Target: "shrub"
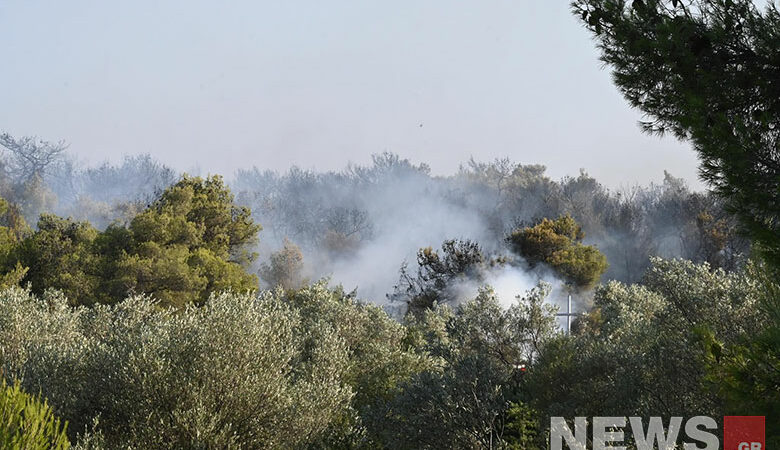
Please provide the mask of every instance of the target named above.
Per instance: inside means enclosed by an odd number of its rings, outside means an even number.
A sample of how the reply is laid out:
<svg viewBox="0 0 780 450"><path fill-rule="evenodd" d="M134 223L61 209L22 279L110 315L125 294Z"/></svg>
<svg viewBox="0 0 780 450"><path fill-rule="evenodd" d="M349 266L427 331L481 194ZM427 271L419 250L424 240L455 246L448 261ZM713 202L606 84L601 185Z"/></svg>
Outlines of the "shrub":
<svg viewBox="0 0 780 450"><path fill-rule="evenodd" d="M715 339L726 347L765 327L756 308L757 299L762 295L761 287L745 272L713 271L707 263L695 264L689 261L653 259L642 284L628 285L614 281L597 288L594 297L595 308L580 333L549 344L529 374L532 389L536 397L533 407L546 416L643 415L675 416L710 415L750 415L751 408L731 410L708 379L708 361L721 365L720 356L710 355Z"/></svg>
<svg viewBox="0 0 780 450"><path fill-rule="evenodd" d="M285 238L283 247L270 255L268 263L263 263L260 268L259 273L262 280L271 288L279 286L285 289L298 289L304 281L302 273L304 265L303 260L303 255L300 248L297 245Z"/></svg>
<svg viewBox="0 0 780 450"><path fill-rule="evenodd" d="M554 310L543 302L549 292L549 286L541 285L518 298L508 309L503 309L492 289L483 289L476 298L453 309L445 305L427 311L410 323L410 339L421 351L432 355L438 364L399 384L394 396L375 410L377 427L385 448L503 448L509 423L513 425L511 440L529 442L537 440L536 429L531 430L530 420L521 423L518 411L511 412L510 404L522 402L525 368L537 357L543 342L555 336Z"/></svg>
<svg viewBox="0 0 780 450"><path fill-rule="evenodd" d="M226 293L213 296L200 307L190 306L180 310L162 308L148 297L133 297L113 305L72 308L61 294L49 291L40 298L21 288L0 291L0 370L21 380L28 391L42 391L60 415L71 423L70 430L97 432L108 448L131 446L138 448L292 448L316 444L327 447L367 439L361 415L368 405L389 394L397 383L409 377L424 360L404 349L405 329L376 306L362 304L342 291L329 289L323 282L295 291L266 291L259 295ZM97 429L90 428L95 418L99 418Z"/></svg>
<svg viewBox="0 0 780 450"><path fill-rule="evenodd" d="M212 297L202 308L189 307L179 312L159 309L148 297L133 297L113 306L97 306L90 309L68 307L65 298L52 293L40 299L18 288L0 294L0 361L7 372L21 378L28 389L42 391L76 430L85 429L97 415L108 446L131 445L142 448L201 447L292 447L316 438L348 404L353 392L340 381L347 363L345 349L328 326L315 330L302 328L299 314L284 304L282 297L270 293L259 298L249 295L225 294Z"/></svg>

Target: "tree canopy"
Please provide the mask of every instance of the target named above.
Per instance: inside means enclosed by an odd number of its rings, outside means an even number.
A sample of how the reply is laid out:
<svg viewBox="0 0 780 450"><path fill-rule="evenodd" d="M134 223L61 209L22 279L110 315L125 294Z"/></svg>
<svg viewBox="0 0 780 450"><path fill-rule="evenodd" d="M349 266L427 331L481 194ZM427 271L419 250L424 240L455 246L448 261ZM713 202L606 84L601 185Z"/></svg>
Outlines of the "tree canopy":
<svg viewBox="0 0 780 450"><path fill-rule="evenodd" d="M762 12L751 0L633 0L575 0L571 7L594 35L602 54L602 60L612 68L615 83L630 104L648 115L652 119L642 124L647 132L661 134L670 133L681 139L690 139L700 158L700 176L728 201L727 206L736 213L751 236L775 267L780 267L780 125L780 31L780 12L771 1Z"/></svg>
<svg viewBox="0 0 780 450"><path fill-rule="evenodd" d="M206 179L184 176L181 180L164 191L161 196L144 211L132 219L126 231L110 227L107 231L107 254L119 248L117 259L110 275L113 291L124 295L128 292L151 293L167 304L181 305L189 301L204 301L211 292L229 290L242 291L258 289L257 275L246 273L246 267L256 257L251 248L261 227L252 221L249 209L234 204L232 194L218 175Z"/></svg>
<svg viewBox="0 0 780 450"><path fill-rule="evenodd" d="M571 216L566 215L554 220L545 218L532 227L517 228L508 235L506 239L511 248L517 253L525 258L532 267L540 263L548 265L571 287L577 289L586 289L591 287L596 283L607 268L607 259L595 246L587 246L581 243L585 236L581 228Z"/></svg>
<svg viewBox="0 0 780 450"><path fill-rule="evenodd" d="M49 288L60 289L76 304L111 303L124 298L130 293L152 294L164 304L180 306L188 302L203 302L211 292L228 290L241 291L258 289L257 276L246 271L255 257L252 247L261 227L253 222L248 208L235 206L232 195L219 176L203 178L185 176L167 189L151 204L126 225L116 223L101 232L88 223L49 214L41 214L36 231L24 233L18 230L24 226L7 203L0 204L5 222L14 223L13 227L0 225L0 259L5 271L2 282L6 284L30 283L34 292L41 293Z"/></svg>
<svg viewBox="0 0 780 450"><path fill-rule="evenodd" d="M669 132L679 138L691 141L700 158L700 174L726 202L726 207L735 213L765 260L759 267L763 267L765 292L758 307L770 319L769 325L757 332L743 336L743 341L723 344L713 337L712 354L717 360L712 376L733 407L751 408L765 414L776 413L779 385L780 313L775 282L780 274L780 81L780 12L774 2L768 2L763 11L750 0L633 0L577 0L572 3L573 11L593 33L602 53L602 60L612 68L615 83L631 105L646 113L652 119L642 125L650 133L663 134ZM710 227L709 233L716 243L722 233ZM723 354L728 355L728 369L719 366ZM775 428L772 433L776 442L779 431ZM707 217L700 221L706 227Z"/></svg>
<svg viewBox="0 0 780 450"><path fill-rule="evenodd" d="M26 274L28 269L17 262L12 264L13 252L21 240L30 232L29 228L16 205L11 204L0 196L0 273L0 289L19 284Z"/></svg>
<svg viewBox="0 0 780 450"><path fill-rule="evenodd" d="M447 303L456 300L458 283L471 279L481 280L485 267L489 262L478 243L468 240L446 240L441 247L441 253L431 247L426 247L418 250L416 273L410 271L406 263L401 266L399 281L389 299L396 301L405 301L407 308L407 312L417 316L438 303Z"/></svg>

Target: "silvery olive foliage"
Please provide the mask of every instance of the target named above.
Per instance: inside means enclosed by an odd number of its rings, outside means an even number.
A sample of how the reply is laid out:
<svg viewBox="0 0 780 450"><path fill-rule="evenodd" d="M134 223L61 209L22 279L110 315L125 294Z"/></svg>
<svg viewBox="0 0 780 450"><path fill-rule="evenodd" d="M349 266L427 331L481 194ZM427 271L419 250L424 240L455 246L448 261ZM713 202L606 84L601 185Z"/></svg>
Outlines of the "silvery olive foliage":
<svg viewBox="0 0 780 450"><path fill-rule="evenodd" d="M516 299L509 308L503 308L491 288L483 288L475 299L454 309L446 305L427 311L410 324L410 339L417 348L435 358L435 365L430 369L421 372L399 386L395 395L376 413L383 427L380 431L384 443L390 448L505 448L511 407L526 400L523 394L527 367L533 362L546 342L557 334L553 307L544 301L550 291L550 285L543 284Z"/></svg>
<svg viewBox="0 0 780 450"><path fill-rule="evenodd" d="M42 393L58 417L68 421L69 438L78 449L137 448L543 448L547 416L640 415L720 415L726 408L713 383L713 364L746 335L769 326L757 305L764 288L749 271L727 272L687 261L654 259L641 284L606 283L595 290L593 311L567 336L556 330L553 307L545 302L550 286L540 285L504 308L490 288L482 288L476 298L455 307L441 305L399 323L377 306L362 303L350 293L328 287L327 280L298 289L212 295L203 305L168 310L146 296L131 297L114 305L72 306L60 292L47 290L41 297L19 287L0 291L0 372L6 380L19 379L26 392Z"/></svg>
<svg viewBox="0 0 780 450"><path fill-rule="evenodd" d="M0 360L3 376L21 379L27 391L43 393L59 416L67 421L76 448L389 448L414 442L416 426L425 423L440 430L433 437L455 445L483 446L499 441L510 404L517 401L518 368L534 358L544 337L554 333L552 310L542 303L549 289L540 287L508 309L502 308L491 290L483 290L476 299L453 310L444 306L409 325L398 323L377 306L365 304L323 281L292 292L281 289L254 294L226 293L212 296L204 305L177 310L162 308L149 297L132 297L113 305L74 308L60 292L47 291L41 298L19 287L0 292Z"/></svg>
<svg viewBox="0 0 780 450"><path fill-rule="evenodd" d="M59 415L69 421L71 432L89 429L97 417L97 430L108 448L295 448L326 441L337 430L353 439L365 439L359 410L423 362L399 347L405 331L376 307L363 305L320 282L289 296L280 290L255 295L227 293L213 296L201 307L189 307L179 310L163 309L147 297L133 297L112 306L70 307L63 296L52 291L39 298L20 288L0 292L0 362L4 376L18 377L29 392L42 392Z"/></svg>
<svg viewBox="0 0 780 450"><path fill-rule="evenodd" d="M305 340L305 348L319 346L320 333L326 332L333 334L344 347L346 352L346 362L341 373L341 379L352 391L351 401L331 424L323 435L310 444L315 447L324 448L347 448L379 446L377 429L385 427L384 423L373 422L372 412L395 393L396 387L414 375L433 366L432 358L423 352L416 351L408 342L406 327L392 318L380 307L362 302L338 289L328 289L324 281L287 294L285 300L300 316L300 328L308 330ZM280 297L282 291L278 290L272 295Z"/></svg>
<svg viewBox="0 0 780 450"><path fill-rule="evenodd" d="M707 336L715 335L722 344L736 343L743 336L768 325L759 316L756 304L761 294L761 286L747 271L729 272L714 270L706 263L698 264L683 260L666 260L654 258L641 284L629 285L614 281L597 288L594 298L595 307L588 318L580 323L579 334L550 343L531 373L531 386L536 394L535 404L547 415L680 416L702 415L723 416L726 407L709 382L707 370L709 360L718 357L719 347L712 347Z"/></svg>

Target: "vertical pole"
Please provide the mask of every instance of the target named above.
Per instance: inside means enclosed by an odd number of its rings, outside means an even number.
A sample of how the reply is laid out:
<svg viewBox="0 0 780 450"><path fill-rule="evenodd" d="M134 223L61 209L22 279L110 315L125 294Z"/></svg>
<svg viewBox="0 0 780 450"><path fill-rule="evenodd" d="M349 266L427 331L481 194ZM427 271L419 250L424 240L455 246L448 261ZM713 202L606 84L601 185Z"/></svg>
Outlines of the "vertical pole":
<svg viewBox="0 0 780 450"><path fill-rule="evenodd" d="M571 300L571 295L569 292L568 296L567 307L567 333L570 334L571 330L570 326L571 326L572 305L571 303L572 299Z"/></svg>

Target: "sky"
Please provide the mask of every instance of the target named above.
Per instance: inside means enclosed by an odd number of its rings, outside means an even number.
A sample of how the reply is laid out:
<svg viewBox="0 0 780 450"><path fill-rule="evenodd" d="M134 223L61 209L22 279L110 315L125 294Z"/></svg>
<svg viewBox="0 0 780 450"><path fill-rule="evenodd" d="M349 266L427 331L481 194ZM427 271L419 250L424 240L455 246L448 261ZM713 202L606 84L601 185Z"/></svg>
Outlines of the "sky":
<svg viewBox="0 0 780 450"><path fill-rule="evenodd" d="M450 174L471 157L483 161L506 157L519 162L545 164L553 178L578 174L582 168L610 187L662 181L664 169L698 187L697 159L689 144L642 134L637 123L643 116L630 108L612 84L609 71L600 61L592 39L569 12L568 0L395 0L175 1L2 0L0 10L0 129L15 136L34 135L49 141L67 140L72 153L87 165L119 160L123 155L147 153L182 171L229 174L242 167L285 170L292 165L317 170L341 169L348 163L368 164L371 154L387 151L430 165L434 174Z"/></svg>

